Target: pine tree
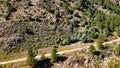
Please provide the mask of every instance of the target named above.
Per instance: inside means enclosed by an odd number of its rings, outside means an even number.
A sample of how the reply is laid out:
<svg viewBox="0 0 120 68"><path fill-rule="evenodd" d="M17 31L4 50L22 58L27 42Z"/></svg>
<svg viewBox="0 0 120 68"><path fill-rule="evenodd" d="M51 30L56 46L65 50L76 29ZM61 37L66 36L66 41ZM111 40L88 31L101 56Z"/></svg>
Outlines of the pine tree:
<svg viewBox="0 0 120 68"><path fill-rule="evenodd" d="M57 61L57 56L58 58L57 51L54 47L52 50L51 57L51 62L53 62Z"/></svg>
<svg viewBox="0 0 120 68"><path fill-rule="evenodd" d="M104 39L104 36L101 32L100 34L97 41L97 48L101 50L102 48L103 50L103 46L104 47L102 43L103 43Z"/></svg>
<svg viewBox="0 0 120 68"><path fill-rule="evenodd" d="M28 50L28 54L26 62L27 67L28 66L34 66L36 63L35 57L36 55L36 51L33 51L35 50L31 47L29 47Z"/></svg>

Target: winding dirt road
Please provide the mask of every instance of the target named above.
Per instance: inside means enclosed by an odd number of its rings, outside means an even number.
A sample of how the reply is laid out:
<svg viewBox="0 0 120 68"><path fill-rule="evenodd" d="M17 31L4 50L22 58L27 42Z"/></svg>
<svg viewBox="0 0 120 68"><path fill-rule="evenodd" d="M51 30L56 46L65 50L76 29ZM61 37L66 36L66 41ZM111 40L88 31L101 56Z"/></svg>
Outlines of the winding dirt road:
<svg viewBox="0 0 120 68"><path fill-rule="evenodd" d="M25 58L21 58L19 59L13 60L2 62L0 62L0 65L2 65L10 63L14 63L24 61L28 58L26 56ZM76 51L86 48L90 47L88 46L84 47L82 47L74 49L68 50L57 52L57 54L62 54ZM107 44L111 44L115 42L120 42L120 38L118 38L118 39L106 42L103 43L103 45ZM42 56L40 55L38 55L34 58L37 59L38 59ZM47 57L48 57L52 54L49 53L44 55L46 56ZM73 44L72 43L72 45L73 45ZM95 46L96 46L96 45L95 44Z"/></svg>

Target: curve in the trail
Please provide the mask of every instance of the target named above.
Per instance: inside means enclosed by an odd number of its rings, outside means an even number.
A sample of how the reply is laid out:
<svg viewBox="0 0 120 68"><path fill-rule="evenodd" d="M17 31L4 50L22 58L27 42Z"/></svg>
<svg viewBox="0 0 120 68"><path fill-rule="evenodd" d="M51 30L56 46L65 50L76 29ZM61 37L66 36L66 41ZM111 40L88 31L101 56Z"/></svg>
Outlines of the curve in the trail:
<svg viewBox="0 0 120 68"><path fill-rule="evenodd" d="M14 63L24 61L28 58L26 56L25 58L21 58L19 59L13 60L2 62L0 62L0 65L11 63ZM80 50L84 48L88 48L90 46L84 46L86 47L82 47L74 49L68 50L57 52L57 54L62 54L70 52L72 52ZM107 42L102 43L105 45L105 44L109 44L120 41L120 38L118 39ZM51 56L51 54L49 53L44 55L47 57ZM38 59L42 56L40 55L39 55L34 58L37 59Z"/></svg>

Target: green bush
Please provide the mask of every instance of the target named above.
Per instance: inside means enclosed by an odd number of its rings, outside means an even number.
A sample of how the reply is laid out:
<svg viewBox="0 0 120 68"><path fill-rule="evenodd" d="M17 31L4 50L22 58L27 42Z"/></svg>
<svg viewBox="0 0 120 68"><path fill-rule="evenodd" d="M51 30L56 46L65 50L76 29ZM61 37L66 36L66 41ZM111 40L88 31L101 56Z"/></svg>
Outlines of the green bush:
<svg viewBox="0 0 120 68"><path fill-rule="evenodd" d="M55 38L54 41L55 44L60 44L61 40L60 38Z"/></svg>
<svg viewBox="0 0 120 68"><path fill-rule="evenodd" d="M57 25L55 24L51 26L52 31L53 30L56 30L57 29Z"/></svg>
<svg viewBox="0 0 120 68"><path fill-rule="evenodd" d="M118 45L114 47L114 51L117 56L120 56L120 45Z"/></svg>
<svg viewBox="0 0 120 68"><path fill-rule="evenodd" d="M70 36L67 36L66 39L65 38L62 42L62 45L69 45L71 41L71 40Z"/></svg>
<svg viewBox="0 0 120 68"><path fill-rule="evenodd" d="M54 13L55 16L59 16L60 11L59 10L55 10Z"/></svg>
<svg viewBox="0 0 120 68"><path fill-rule="evenodd" d="M52 49L51 58L51 62L56 62L58 57L57 52L58 51L54 48Z"/></svg>
<svg viewBox="0 0 120 68"><path fill-rule="evenodd" d="M68 3L67 2L63 2L62 7L65 7L63 8L68 9Z"/></svg>
<svg viewBox="0 0 120 68"><path fill-rule="evenodd" d="M95 27L91 27L90 30L90 38L95 38L95 40L98 36L98 32L97 32Z"/></svg>
<svg viewBox="0 0 120 68"><path fill-rule="evenodd" d="M82 21L81 24L82 27L86 27L84 26L88 24L88 22L86 21Z"/></svg>
<svg viewBox="0 0 120 68"><path fill-rule="evenodd" d="M119 35L120 37L120 27L116 27L115 29L118 36Z"/></svg>
<svg viewBox="0 0 120 68"><path fill-rule="evenodd" d="M104 48L103 44L104 38L104 37L103 33L100 33L100 34L97 41L97 48L100 49L100 50Z"/></svg>
<svg viewBox="0 0 120 68"><path fill-rule="evenodd" d="M10 64L7 64L5 68L12 68L13 64L12 66L12 63L8 63Z"/></svg>
<svg viewBox="0 0 120 68"><path fill-rule="evenodd" d="M77 17L81 18L80 17L78 13L79 12L75 12L74 11L73 16Z"/></svg>
<svg viewBox="0 0 120 68"><path fill-rule="evenodd" d="M44 60L45 58L45 54L47 53L43 52L41 54L41 60Z"/></svg>
<svg viewBox="0 0 120 68"><path fill-rule="evenodd" d="M90 45L90 47L88 49L91 54L93 54L95 50L95 47L92 45Z"/></svg>
<svg viewBox="0 0 120 68"><path fill-rule="evenodd" d="M97 42L97 48L101 50L102 48L103 50L103 46L102 42L103 44L102 39L98 39Z"/></svg>
<svg viewBox="0 0 120 68"><path fill-rule="evenodd" d="M11 12L9 13L14 12L16 11L16 9L13 5L9 5L11 6L8 6L8 12Z"/></svg>
<svg viewBox="0 0 120 68"><path fill-rule="evenodd" d="M79 3L76 1L74 3L74 7L75 9L79 9L80 7Z"/></svg>
<svg viewBox="0 0 120 68"><path fill-rule="evenodd" d="M50 12L51 12L51 7L49 5L45 5L45 9Z"/></svg>

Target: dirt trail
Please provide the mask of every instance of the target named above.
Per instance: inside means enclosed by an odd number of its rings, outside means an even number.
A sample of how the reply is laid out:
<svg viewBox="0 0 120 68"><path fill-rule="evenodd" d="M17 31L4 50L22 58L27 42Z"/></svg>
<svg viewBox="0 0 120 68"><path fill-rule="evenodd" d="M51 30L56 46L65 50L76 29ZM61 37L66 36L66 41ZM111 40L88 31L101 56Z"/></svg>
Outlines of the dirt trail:
<svg viewBox="0 0 120 68"><path fill-rule="evenodd" d="M13 60L2 62L0 62L0 65L11 63L16 63L17 62L24 61L28 58L26 56L25 58L21 58L19 59ZM90 47L89 46L85 46L83 47L82 47L74 49L62 51L60 51L56 54L62 54L76 51L86 48ZM120 41L120 38L118 38L118 39L107 42L102 43L105 45L106 44L112 44L112 43ZM34 58L37 59L38 59L42 56L40 55L38 55ZM52 54L49 53L44 55L46 56L47 57L48 57ZM72 45L73 45L73 44L72 43Z"/></svg>

